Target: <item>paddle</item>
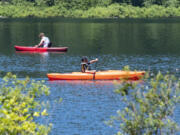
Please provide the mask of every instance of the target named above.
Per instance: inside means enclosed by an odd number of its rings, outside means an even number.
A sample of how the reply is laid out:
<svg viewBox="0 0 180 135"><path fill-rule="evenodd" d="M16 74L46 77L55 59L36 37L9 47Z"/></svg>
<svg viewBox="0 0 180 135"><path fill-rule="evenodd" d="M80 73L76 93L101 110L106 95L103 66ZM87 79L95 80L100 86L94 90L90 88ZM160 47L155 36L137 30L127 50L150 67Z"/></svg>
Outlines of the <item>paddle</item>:
<svg viewBox="0 0 180 135"><path fill-rule="evenodd" d="M99 61L96 61L95 66L95 70L97 70L97 62Z"/></svg>
<svg viewBox="0 0 180 135"><path fill-rule="evenodd" d="M95 80L95 74L96 74L96 70L85 71L85 73L90 73L90 74L93 74L93 80ZM92 60L89 63L91 64L94 63L98 61L97 57L95 60ZM95 64L95 69L96 69L97 66L97 63ZM88 62L88 60L85 61L85 60L81 60L86 62ZM82 63L81 64L82 64ZM81 65L82 66L82 65Z"/></svg>
<svg viewBox="0 0 180 135"><path fill-rule="evenodd" d="M93 80L95 80L95 78L96 70L91 70L93 71L87 71L84 73L93 74Z"/></svg>
<svg viewBox="0 0 180 135"><path fill-rule="evenodd" d="M97 69L97 65L98 59L95 64L95 72L93 74L93 80L95 80L95 76ZM96 57L96 59L97 59L97 58Z"/></svg>
<svg viewBox="0 0 180 135"><path fill-rule="evenodd" d="M93 80L95 80L96 69L98 60L98 58L96 58L96 59L91 61L91 63L92 63L96 62L95 66L95 70L93 72L92 70L93 76Z"/></svg>
<svg viewBox="0 0 180 135"><path fill-rule="evenodd" d="M95 59L90 61L90 65L91 64L96 62L95 67L96 70L98 59L97 58Z"/></svg>

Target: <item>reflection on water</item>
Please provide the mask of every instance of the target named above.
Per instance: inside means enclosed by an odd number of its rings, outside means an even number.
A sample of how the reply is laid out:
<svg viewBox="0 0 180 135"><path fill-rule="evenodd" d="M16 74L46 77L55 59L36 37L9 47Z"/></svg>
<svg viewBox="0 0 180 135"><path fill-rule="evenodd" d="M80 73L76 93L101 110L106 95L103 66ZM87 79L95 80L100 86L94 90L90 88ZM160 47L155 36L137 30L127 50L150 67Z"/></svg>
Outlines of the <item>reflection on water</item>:
<svg viewBox="0 0 180 135"><path fill-rule="evenodd" d="M82 85L86 86L91 85L99 85L97 86L111 85L111 86L116 83L117 83L117 81L111 80L103 80L99 81L91 80L62 80L60 81L49 81L48 83L52 85L52 84L56 84L57 86L57 84L61 86L69 84L70 85ZM119 84L121 81L118 81Z"/></svg>
<svg viewBox="0 0 180 135"><path fill-rule="evenodd" d="M96 58L100 59L97 63L92 65L92 69L101 70L121 70L125 65L129 65L132 70L140 70L149 71L153 74L159 71L163 73L169 72L174 74L178 77L180 77L180 57L179 53L180 47L179 45L180 41L180 23L180 19L145 20L93 20L55 19L15 19L0 20L0 70L2 74L9 72L13 72L23 79L27 76L33 79L40 80L46 80L46 84L50 87L51 95L47 98L50 101L51 107L48 118L44 121L48 123L50 122L54 124L51 134L70 135L110 135L115 134L117 129L110 128L104 124L104 121L109 119L110 116L115 114L118 109L122 107L122 103L120 101L120 96L114 93L115 86L113 81L48 81L46 74L54 72L62 73L69 72L80 71L80 67L81 57L85 55L88 56L89 60ZM49 53L15 52L14 45L32 46L39 42L38 34L41 32L46 33L53 43L53 46L65 46L69 47L68 53ZM175 114L176 120L180 123L179 114L179 107ZM64 101L60 104L57 104L57 101L62 97Z"/></svg>
<svg viewBox="0 0 180 135"><path fill-rule="evenodd" d="M179 51L180 33L179 29L180 27L179 19L165 19L161 21L147 20L129 20L125 21L119 20L112 21L104 20L95 20L90 22L82 20L65 20L59 19L59 21L56 19L33 20L25 19L20 21L16 20L10 20L0 20L0 52L4 54L10 55L14 53L14 45L32 46L39 43L39 39L37 35L43 31L51 40L54 46L68 46L71 54L79 55L112 54L126 54L124 55L147 54L149 55L154 54L174 54L179 55Z"/></svg>

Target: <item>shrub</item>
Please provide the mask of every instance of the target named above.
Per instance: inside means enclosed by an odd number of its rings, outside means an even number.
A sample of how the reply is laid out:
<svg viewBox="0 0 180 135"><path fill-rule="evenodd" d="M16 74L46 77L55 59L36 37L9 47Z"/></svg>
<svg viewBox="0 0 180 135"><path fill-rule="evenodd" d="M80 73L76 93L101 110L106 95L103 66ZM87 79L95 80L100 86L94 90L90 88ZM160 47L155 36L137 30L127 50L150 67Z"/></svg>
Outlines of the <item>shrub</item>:
<svg viewBox="0 0 180 135"><path fill-rule="evenodd" d="M168 75L163 75L159 72L154 78L150 79L148 73L146 76L143 83L123 82L115 92L122 95L122 101L126 107L117 111L117 116L112 116L110 121L106 123L113 126L113 122L120 123L120 127L118 135L126 134L131 135L139 135L137 134L146 135L171 134L175 134L178 130L179 126L173 119L173 114L176 104L180 102L180 81L175 76L167 74Z"/></svg>
<svg viewBox="0 0 180 135"><path fill-rule="evenodd" d="M42 105L37 99L41 96L50 94L49 93L49 88L48 88L40 81L31 81L28 77L24 80L17 79L15 75L8 73L3 79L0 83L1 83L0 88L0 134L16 135L19 134L27 134L47 135L50 130L50 124L49 126L41 125L34 121L35 118L38 117L45 115L48 115L46 110Z"/></svg>

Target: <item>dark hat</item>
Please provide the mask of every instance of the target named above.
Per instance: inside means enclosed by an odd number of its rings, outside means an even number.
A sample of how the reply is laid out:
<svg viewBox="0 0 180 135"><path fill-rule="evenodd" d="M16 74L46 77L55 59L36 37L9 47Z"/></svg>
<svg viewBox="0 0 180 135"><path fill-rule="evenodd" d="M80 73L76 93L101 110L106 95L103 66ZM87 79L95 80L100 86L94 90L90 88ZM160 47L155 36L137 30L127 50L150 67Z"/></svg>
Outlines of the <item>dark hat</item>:
<svg viewBox="0 0 180 135"><path fill-rule="evenodd" d="M85 56L83 56L81 60L83 62L87 62L88 60L89 59Z"/></svg>

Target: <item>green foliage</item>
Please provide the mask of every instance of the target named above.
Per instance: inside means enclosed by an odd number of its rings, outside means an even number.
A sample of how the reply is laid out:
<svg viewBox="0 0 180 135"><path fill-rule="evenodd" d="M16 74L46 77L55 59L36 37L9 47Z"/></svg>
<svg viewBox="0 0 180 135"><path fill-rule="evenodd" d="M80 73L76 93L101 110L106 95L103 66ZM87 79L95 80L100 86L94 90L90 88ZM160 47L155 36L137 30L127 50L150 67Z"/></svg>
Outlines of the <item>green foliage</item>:
<svg viewBox="0 0 180 135"><path fill-rule="evenodd" d="M30 1L20 0L11 0L11 2L13 5L22 6L33 6L33 3L29 2Z"/></svg>
<svg viewBox="0 0 180 135"><path fill-rule="evenodd" d="M168 0L165 2L165 6L176 7L178 7L180 5L180 1L178 0Z"/></svg>
<svg viewBox="0 0 180 135"><path fill-rule="evenodd" d="M123 67L123 71L130 71L130 67L127 65Z"/></svg>
<svg viewBox="0 0 180 135"><path fill-rule="evenodd" d="M67 9L80 9L84 10L89 8L91 7L102 6L106 6L111 4L112 2L112 0L55 0L55 5L57 5L65 7Z"/></svg>
<svg viewBox="0 0 180 135"><path fill-rule="evenodd" d="M38 6L46 6L48 1L49 0L35 0L35 4Z"/></svg>
<svg viewBox="0 0 180 135"><path fill-rule="evenodd" d="M10 73L8 73L3 79L1 82L0 89L0 134L5 135L19 135L17 134L25 135L23 134L30 135L34 134L39 135L47 135L51 128L51 125L47 126L38 124L34 121L35 117L38 117L47 115L47 112L39 101L37 100L36 99L44 95L49 95L49 89L40 81L34 82L36 81L31 81L28 77L24 80L20 80L16 78L16 76Z"/></svg>
<svg viewBox="0 0 180 135"><path fill-rule="evenodd" d="M147 0L143 3L144 5L144 6L148 7L152 5L153 3L153 1L151 0Z"/></svg>
<svg viewBox="0 0 180 135"><path fill-rule="evenodd" d="M56 16L63 17L84 18L150 18L171 17L176 17L180 16L180 7L178 7L170 6L174 4L170 3L172 4L166 2L169 6L166 7L164 6L153 5L146 7L137 7L130 5L123 4L123 5L117 3L106 6L101 6L89 7L82 1L85 4L79 3L80 5L77 4L78 0L72 6L73 2L72 1L70 5L66 2L59 1L60 4L57 4L57 6L48 6L49 0L35 0L36 3L33 4L32 2L27 2L27 5L19 4L15 5L3 4L1 1L0 6L0 16L7 17L17 18L32 17L46 18L49 17L58 17ZM20 1L22 0L17 0Z"/></svg>
<svg viewBox="0 0 180 135"><path fill-rule="evenodd" d="M170 134L175 134L178 130L179 126L177 124L172 118L175 107L176 104L180 102L180 81L176 79L176 77L172 75L163 75L159 72L154 78L150 79L148 73L143 83L137 84L139 83L125 82L120 85L116 92L117 93L122 95L122 102L124 102L125 108L117 111L117 116L112 116L110 121L106 123L113 126L114 122L120 122L120 129L118 135L124 134L133 135L147 135Z"/></svg>
<svg viewBox="0 0 180 135"><path fill-rule="evenodd" d="M168 6L179 7L180 3L179 4L179 0L0 0L0 2L2 1L3 3L7 2L11 4L19 5L24 5L24 3L33 3L34 5L41 6L62 6L68 9L88 9L92 7L101 6L107 6L116 3L121 4L125 4L142 7L142 6L146 6L159 5Z"/></svg>

